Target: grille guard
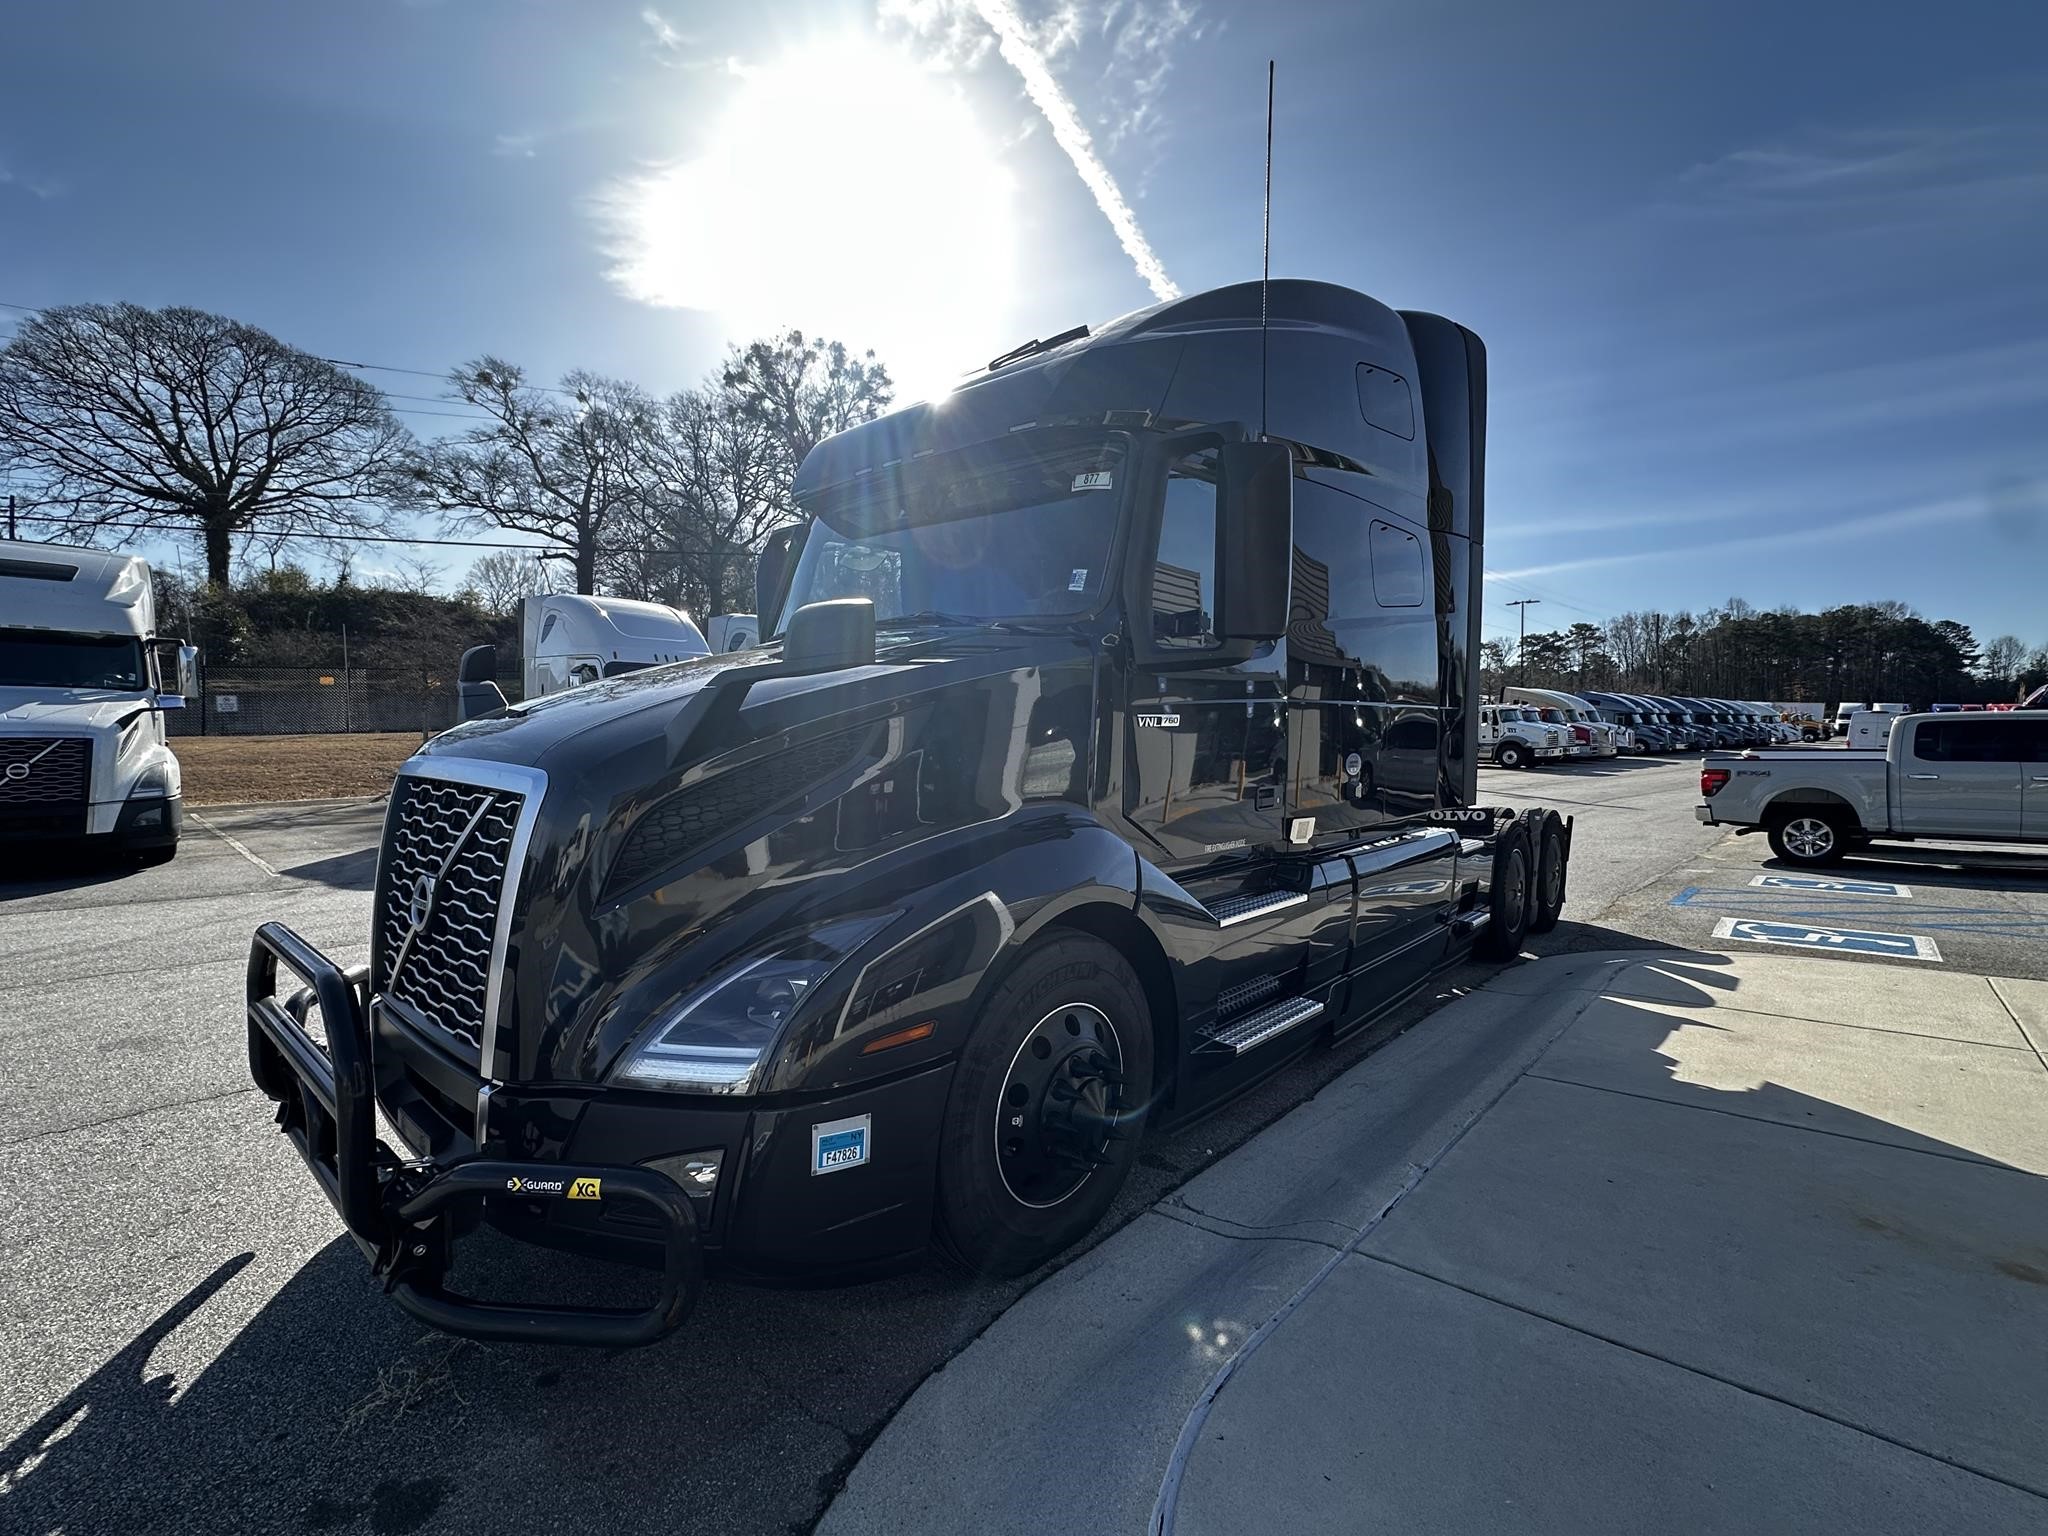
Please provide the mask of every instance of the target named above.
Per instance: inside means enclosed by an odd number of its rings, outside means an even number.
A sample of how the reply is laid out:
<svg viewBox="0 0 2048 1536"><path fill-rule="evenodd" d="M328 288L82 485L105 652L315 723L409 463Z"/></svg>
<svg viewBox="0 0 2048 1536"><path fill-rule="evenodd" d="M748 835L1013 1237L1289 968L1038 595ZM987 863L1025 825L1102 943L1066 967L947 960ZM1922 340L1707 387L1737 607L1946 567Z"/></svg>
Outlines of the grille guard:
<svg viewBox="0 0 2048 1536"><path fill-rule="evenodd" d="M520 1162L469 1154L438 1165L402 1159L376 1136L365 966L344 972L283 923L259 926L252 941L245 978L250 1073L258 1089L278 1104L277 1120L398 1306L436 1329L479 1340L631 1347L655 1343L685 1321L702 1290L702 1254L697 1219L682 1191L661 1175L642 1168ZM645 1207L663 1223L664 1257L657 1300L643 1310L516 1305L475 1300L449 1292L442 1286L452 1255L452 1205L510 1191L525 1199L620 1199ZM287 1000L277 999L279 963L305 984ZM305 1028L306 1011L317 1002L327 1038L325 1050Z"/></svg>

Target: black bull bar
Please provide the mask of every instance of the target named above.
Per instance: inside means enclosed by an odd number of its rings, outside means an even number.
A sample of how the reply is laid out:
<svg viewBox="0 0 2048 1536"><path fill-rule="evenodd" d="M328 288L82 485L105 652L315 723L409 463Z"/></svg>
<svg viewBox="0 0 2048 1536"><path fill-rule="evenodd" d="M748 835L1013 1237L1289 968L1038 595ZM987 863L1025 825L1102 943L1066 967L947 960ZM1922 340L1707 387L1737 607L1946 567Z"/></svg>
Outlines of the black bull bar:
<svg viewBox="0 0 2048 1536"><path fill-rule="evenodd" d="M245 973L250 1071L257 1088L278 1104L277 1119L397 1304L437 1330L484 1340L628 1347L653 1343L680 1325L694 1306L702 1285L702 1257L696 1215L675 1183L649 1169L511 1161L472 1155L433 1164L401 1158L377 1137L365 969L346 973L285 925L271 921L257 928ZM456 1206L508 1194L520 1199L578 1199L631 1202L658 1217L665 1232L657 1301L643 1310L506 1304L466 1298L444 1289ZM286 1002L276 997L279 962L305 984ZM325 1050L304 1026L307 1008L317 1002L326 1037Z"/></svg>

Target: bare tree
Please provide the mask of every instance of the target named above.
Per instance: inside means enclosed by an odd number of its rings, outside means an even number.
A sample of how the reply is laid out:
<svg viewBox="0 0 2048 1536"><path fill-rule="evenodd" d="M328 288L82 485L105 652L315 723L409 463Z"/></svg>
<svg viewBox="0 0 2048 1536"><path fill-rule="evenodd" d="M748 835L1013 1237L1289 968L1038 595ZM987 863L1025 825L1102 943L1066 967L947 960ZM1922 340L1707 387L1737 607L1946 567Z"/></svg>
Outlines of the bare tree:
<svg viewBox="0 0 2048 1536"><path fill-rule="evenodd" d="M532 535L572 556L576 592L593 593L601 548L611 527L641 498L636 459L653 414L652 402L634 385L579 371L565 376L560 392L529 387L520 368L488 355L450 373L455 398L484 412L489 420L462 434L430 444L408 455L403 471L410 502L449 514L468 526L493 526Z"/></svg>
<svg viewBox="0 0 2048 1536"><path fill-rule="evenodd" d="M722 384L740 400L746 413L766 429L782 461L774 480L779 514L795 515L791 491L796 470L810 450L827 437L880 415L893 399L894 386L886 368L870 349L856 358L843 343L812 338L793 330L778 339L757 341L732 353L722 373Z"/></svg>
<svg viewBox="0 0 2048 1536"><path fill-rule="evenodd" d="M791 515L787 461L775 438L737 390L716 379L700 389L680 391L665 401L651 422L639 462L643 500L632 517L633 547L620 554L622 585L642 586L647 594L703 614L731 611L733 597L742 596L761 537Z"/></svg>
<svg viewBox="0 0 2048 1536"><path fill-rule="evenodd" d="M209 581L227 586L236 534L277 542L296 532L378 531L387 523L379 493L408 438L373 385L238 320L191 309L92 304L54 308L25 320L0 356L0 457L31 480L30 505L48 523L70 528L131 524L197 534L204 542Z"/></svg>
<svg viewBox="0 0 2048 1536"><path fill-rule="evenodd" d="M549 563L512 550L500 550L482 557L469 568L464 585L485 612L506 617L517 612L524 597L554 591L554 580Z"/></svg>
<svg viewBox="0 0 2048 1536"><path fill-rule="evenodd" d="M1982 676L1989 682L1996 684L2009 684L2021 671L2027 656L2027 646L2018 637L2004 633L1986 643L1982 651L1979 664Z"/></svg>

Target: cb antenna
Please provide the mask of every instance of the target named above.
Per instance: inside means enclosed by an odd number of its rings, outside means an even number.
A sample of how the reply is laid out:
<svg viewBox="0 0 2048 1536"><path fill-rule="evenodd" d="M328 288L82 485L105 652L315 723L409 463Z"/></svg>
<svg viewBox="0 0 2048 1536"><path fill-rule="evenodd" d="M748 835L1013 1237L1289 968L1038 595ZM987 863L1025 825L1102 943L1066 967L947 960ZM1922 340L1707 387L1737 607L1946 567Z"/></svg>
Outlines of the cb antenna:
<svg viewBox="0 0 2048 1536"><path fill-rule="evenodd" d="M1275 62L1269 58L1265 153L1264 196L1262 219L1261 340L1261 438L1267 433L1268 355L1268 292L1270 277L1270 224Z"/></svg>

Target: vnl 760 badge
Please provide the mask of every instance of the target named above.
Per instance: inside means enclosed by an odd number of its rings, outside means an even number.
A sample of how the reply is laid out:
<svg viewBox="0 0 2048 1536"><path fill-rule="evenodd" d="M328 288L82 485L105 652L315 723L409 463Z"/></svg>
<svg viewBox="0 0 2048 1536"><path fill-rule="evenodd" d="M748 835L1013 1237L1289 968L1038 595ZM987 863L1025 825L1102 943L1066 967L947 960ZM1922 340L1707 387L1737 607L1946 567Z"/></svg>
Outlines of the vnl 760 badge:
<svg viewBox="0 0 2048 1536"><path fill-rule="evenodd" d="M869 1161L871 1116L861 1116L814 1124L812 1128L811 1172L813 1176L843 1171Z"/></svg>

